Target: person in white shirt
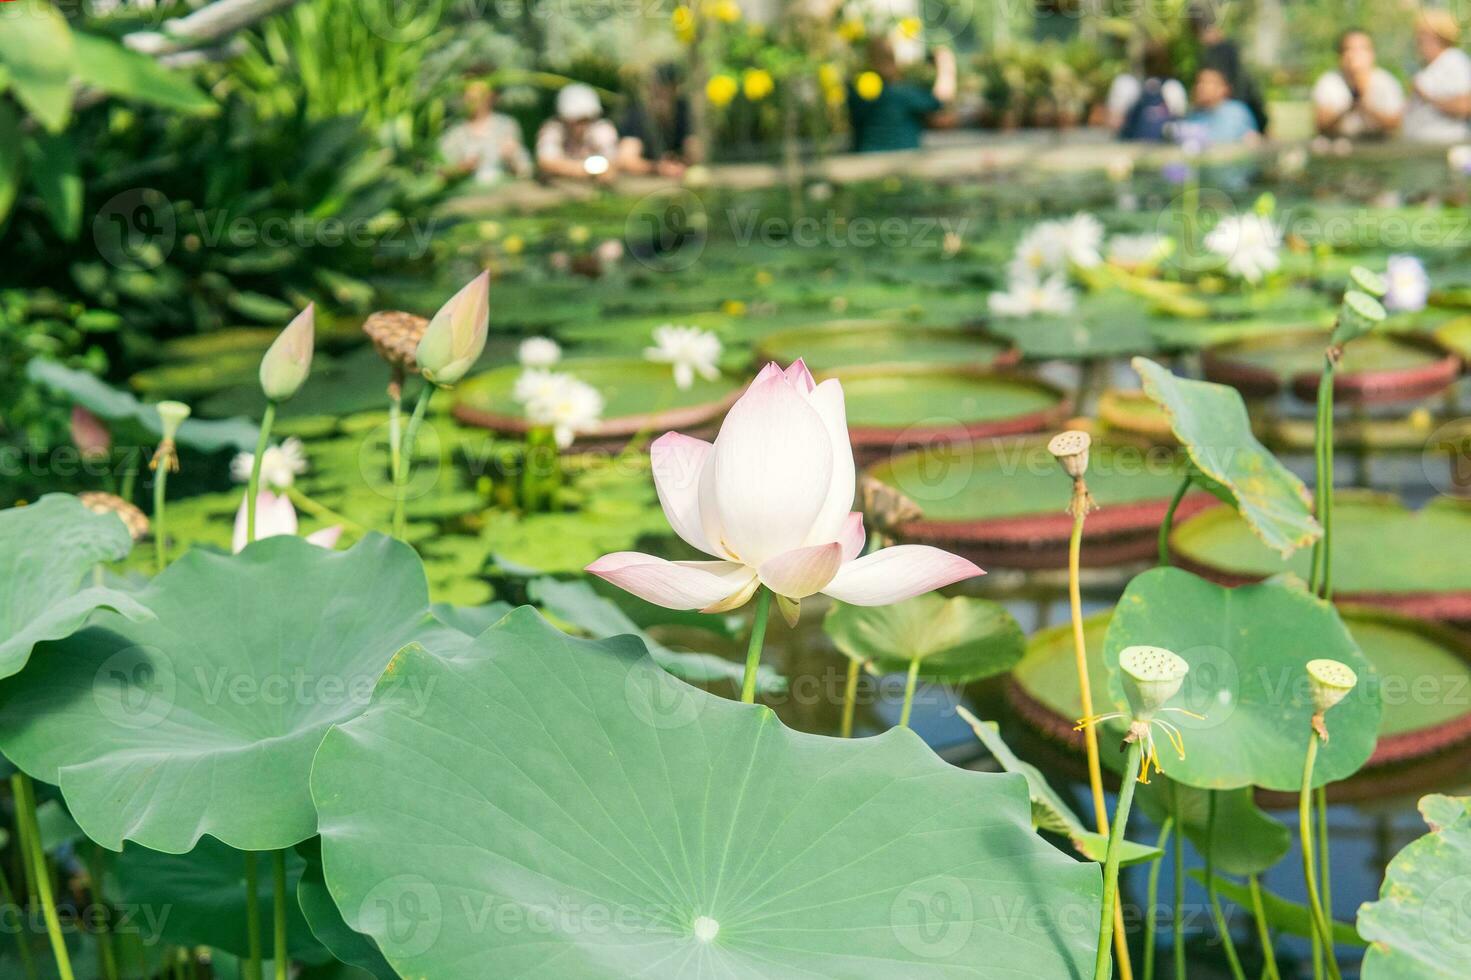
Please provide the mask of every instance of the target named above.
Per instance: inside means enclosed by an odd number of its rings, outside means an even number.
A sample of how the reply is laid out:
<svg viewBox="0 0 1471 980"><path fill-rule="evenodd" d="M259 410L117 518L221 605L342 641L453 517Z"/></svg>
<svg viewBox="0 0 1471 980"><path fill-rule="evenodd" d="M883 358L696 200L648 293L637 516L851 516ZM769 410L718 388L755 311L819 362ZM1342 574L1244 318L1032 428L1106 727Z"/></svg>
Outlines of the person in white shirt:
<svg viewBox="0 0 1471 980"><path fill-rule="evenodd" d="M1393 75L1376 64L1376 54L1372 38L1363 29L1351 28L1339 36L1339 67L1322 75L1315 84L1312 93L1318 133L1331 137L1361 138L1389 136L1399 128L1404 114L1405 100L1403 89Z"/></svg>
<svg viewBox="0 0 1471 980"><path fill-rule="evenodd" d="M572 83L559 90L556 102L556 117L546 121L538 132L535 149L537 165L543 175L553 177L606 181L614 176L617 165L619 137L616 127L603 117L601 101L593 87L580 83Z"/></svg>
<svg viewBox="0 0 1471 980"><path fill-rule="evenodd" d="M495 92L489 84L476 80L466 85L463 99L469 120L449 129L439 143L440 154L449 170L455 174L471 173L476 183L484 185L495 184L507 175L526 176L531 170L530 156L523 143L519 125L509 116L494 112Z"/></svg>
<svg viewBox="0 0 1471 980"><path fill-rule="evenodd" d="M1445 10L1425 10L1417 17L1415 33L1416 46L1426 66L1412 78L1413 97L1404 118L1403 131L1405 138L1422 142L1452 143L1466 140L1471 133L1468 120L1471 116L1471 57L1457 47L1460 36L1460 28L1454 16Z"/></svg>

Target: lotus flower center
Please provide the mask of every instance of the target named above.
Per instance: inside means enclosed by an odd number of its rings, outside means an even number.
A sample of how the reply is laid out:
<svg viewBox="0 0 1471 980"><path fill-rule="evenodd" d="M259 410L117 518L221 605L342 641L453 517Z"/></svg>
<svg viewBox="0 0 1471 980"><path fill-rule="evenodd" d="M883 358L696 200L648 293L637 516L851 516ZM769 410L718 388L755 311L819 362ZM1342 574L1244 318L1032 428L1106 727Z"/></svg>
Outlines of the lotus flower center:
<svg viewBox="0 0 1471 980"><path fill-rule="evenodd" d="M718 921L708 916L700 916L693 921L693 936L702 943L710 943L717 937L720 927Z"/></svg>

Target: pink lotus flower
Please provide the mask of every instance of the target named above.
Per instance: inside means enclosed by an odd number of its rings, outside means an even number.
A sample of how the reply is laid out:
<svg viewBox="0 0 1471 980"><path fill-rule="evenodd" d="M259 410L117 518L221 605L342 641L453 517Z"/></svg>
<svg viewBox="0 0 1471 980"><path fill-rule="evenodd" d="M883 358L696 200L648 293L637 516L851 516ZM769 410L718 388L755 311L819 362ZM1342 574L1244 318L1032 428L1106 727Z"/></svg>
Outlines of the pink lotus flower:
<svg viewBox="0 0 1471 980"><path fill-rule="evenodd" d="M296 512L287 494L278 495L268 490L261 490L257 498L255 540L281 535L297 535L299 525ZM235 519L231 553L240 553L247 545L247 524L246 497L243 497ZM305 536L309 543L328 549L334 548L343 530L342 525L334 525Z"/></svg>
<svg viewBox="0 0 1471 980"><path fill-rule="evenodd" d="M866 540L861 514L853 511L855 472L841 384L833 378L818 385L801 360L783 372L775 363L765 367L727 415L714 444L670 431L651 445L654 480L660 501L673 530L685 541L715 560L674 562L630 551L604 555L586 570L646 600L668 608L723 612L744 605L763 584L780 598L784 614L793 620L799 600L819 592L854 605L887 605L984 573L974 563L931 546L901 545L860 557Z"/></svg>

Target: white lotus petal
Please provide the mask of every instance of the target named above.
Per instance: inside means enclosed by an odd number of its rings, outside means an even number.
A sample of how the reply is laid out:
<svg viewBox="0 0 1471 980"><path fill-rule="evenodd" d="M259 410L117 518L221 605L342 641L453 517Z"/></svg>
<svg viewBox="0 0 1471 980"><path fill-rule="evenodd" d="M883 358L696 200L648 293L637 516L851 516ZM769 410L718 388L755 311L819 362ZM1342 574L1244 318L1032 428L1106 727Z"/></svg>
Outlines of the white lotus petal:
<svg viewBox="0 0 1471 980"><path fill-rule="evenodd" d="M631 552L620 552L606 555L586 567L586 571L654 604L673 609L702 609L722 601L754 579L754 571L736 563L719 561L699 562L672 562L653 556Z"/></svg>
<svg viewBox="0 0 1471 980"><path fill-rule="evenodd" d="M702 472L713 449L711 443L671 431L657 439L650 447L652 471L658 497L667 519L678 536L693 547L707 554L716 554L706 537L701 520L699 493Z"/></svg>
<svg viewBox="0 0 1471 980"><path fill-rule="evenodd" d="M844 564L829 585L822 590L825 594L850 604L867 606L886 605L925 593L984 572L970 561L937 548L920 545L901 545L885 549Z"/></svg>
<svg viewBox="0 0 1471 980"><path fill-rule="evenodd" d="M761 581L778 595L798 599L817 593L833 579L843 561L843 547L838 541L826 544L794 549L769 559L759 567Z"/></svg>

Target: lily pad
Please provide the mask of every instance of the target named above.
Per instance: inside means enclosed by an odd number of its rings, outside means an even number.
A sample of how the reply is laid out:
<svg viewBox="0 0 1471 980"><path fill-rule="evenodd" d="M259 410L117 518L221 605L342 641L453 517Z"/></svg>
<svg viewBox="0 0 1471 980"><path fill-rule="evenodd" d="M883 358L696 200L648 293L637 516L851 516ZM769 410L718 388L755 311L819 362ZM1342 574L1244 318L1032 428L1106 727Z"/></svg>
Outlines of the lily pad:
<svg viewBox="0 0 1471 980"><path fill-rule="evenodd" d="M1034 835L1024 778L960 771L941 762L907 729L860 740L833 739L786 730L768 709L721 700L672 678L631 638L589 642L568 638L528 610L518 610L461 654L443 660L411 646L396 661L395 674L433 685L438 696L419 714L399 689L385 685L365 714L328 734L314 766L313 792L320 812L326 880L349 926L371 935L400 974L446 978L479 976L488 961L509 975L605 978L652 975L939 977L973 972L978 961L1037 980L1090 976L1100 890L1098 867L1074 861Z"/></svg>
<svg viewBox="0 0 1471 980"><path fill-rule="evenodd" d="M1241 876L1264 873L1278 863L1291 848L1292 836L1287 826L1255 806L1253 789L1204 790L1156 779L1147 786L1139 786L1138 803L1157 825L1170 815L1176 816L1176 829L1183 832L1200 854L1205 855L1209 839L1215 867L1221 873ZM1210 796L1215 793L1216 819L1214 836L1208 835Z"/></svg>
<svg viewBox="0 0 1471 980"><path fill-rule="evenodd" d="M425 577L411 548L372 534L347 551L329 551L287 535L260 540L235 557L193 550L156 577L137 599L159 618L140 624L110 613L65 640L41 646L29 670L0 686L0 749L24 771L59 786L74 817L92 840L117 851L126 839L166 853L188 853L205 833L239 850L273 850L288 847L315 834L316 820L307 785L309 763L326 728L359 713L392 654L409 641L446 629L429 618Z"/></svg>
<svg viewBox="0 0 1471 980"><path fill-rule="evenodd" d="M823 628L840 651L850 658L872 666L879 674L904 672L917 659L921 677L962 685L1008 671L1022 656L1025 641L1020 627L1005 607L996 602L962 596L947 599L933 592L890 605L865 607L836 603L825 617Z"/></svg>
<svg viewBox="0 0 1471 980"><path fill-rule="evenodd" d="M1366 402L1401 401L1426 397L1447 388L1460 373L1460 358L1424 335L1373 332L1346 345L1333 379L1336 398ZM1210 380L1231 385L1247 395L1270 396L1289 389L1300 399L1314 400L1331 335L1318 332L1280 332L1226 344L1206 350L1201 362L1206 375Z"/></svg>
<svg viewBox="0 0 1471 980"><path fill-rule="evenodd" d="M1015 361L1014 351L1008 342L974 329L925 327L901 322L874 320L842 320L767 334L759 343L758 360L773 360L785 365L802 358L812 371L819 373L847 367L912 363L946 363L997 367Z"/></svg>
<svg viewBox="0 0 1471 980"><path fill-rule="evenodd" d="M127 619L140 620L151 618L152 613L129 594L113 589L95 586L77 591L80 584L97 564L123 559L133 547L129 531L116 515L94 513L73 496L52 493L30 505L0 511L0 553L6 556L7 569L0 606L0 677L7 677L24 669L37 643L65 638L82 626L94 612L106 608Z"/></svg>
<svg viewBox="0 0 1471 980"><path fill-rule="evenodd" d="M1144 572L1132 580L1117 605L1105 639L1104 658L1110 672L1108 692L1120 710L1128 705L1117 668L1119 652L1128 646L1144 644L1167 648L1184 658L1192 667L1174 704L1204 716L1203 721L1177 714L1167 719L1181 728L1187 756L1182 760L1169 748L1159 752L1164 773L1182 784L1208 789L1229 789L1253 785L1286 792L1299 790L1314 709L1305 668L1308 660L1331 658L1352 666L1361 682L1327 718L1331 740L1320 749L1312 781L1317 786L1347 778L1367 763L1375 744L1382 711L1377 671L1361 651L1331 605L1309 594L1300 582L1277 580L1230 590L1176 568L1163 567Z"/></svg>
<svg viewBox="0 0 1471 980"><path fill-rule="evenodd" d="M993 333L1012 340L1028 360L1059 359L1078 360L1130 355L1159 349L1145 303L1136 297L1120 293L1110 295L1100 294L1082 298L1073 312L1065 315L1043 315L1027 317L989 317L986 325Z"/></svg>
<svg viewBox="0 0 1471 980"><path fill-rule="evenodd" d="M1186 450L1205 487L1237 509L1264 543L1285 557L1316 540L1322 529L1311 513L1311 497L1305 485L1255 438L1244 403L1235 389L1222 385L1180 378L1147 358L1135 357L1131 363L1143 381L1143 391L1167 411L1175 435Z"/></svg>
<svg viewBox="0 0 1471 980"><path fill-rule="evenodd" d="M1065 418L1071 407L1066 393L1048 383L1023 376L948 365L911 364L848 368L825 373L842 381L850 432L855 448L889 448L897 443L920 444L946 438L960 440L1039 431Z"/></svg>
<svg viewBox="0 0 1471 980"><path fill-rule="evenodd" d="M1389 862L1379 900L1360 906L1357 926L1362 936L1373 944L1363 966L1363 980L1459 980L1465 976L1467 962L1471 960L1471 935L1466 928L1466 909L1471 906L1471 813L1409 844Z"/></svg>

